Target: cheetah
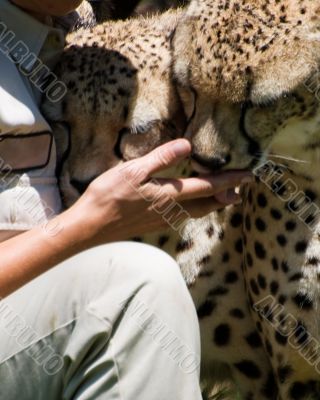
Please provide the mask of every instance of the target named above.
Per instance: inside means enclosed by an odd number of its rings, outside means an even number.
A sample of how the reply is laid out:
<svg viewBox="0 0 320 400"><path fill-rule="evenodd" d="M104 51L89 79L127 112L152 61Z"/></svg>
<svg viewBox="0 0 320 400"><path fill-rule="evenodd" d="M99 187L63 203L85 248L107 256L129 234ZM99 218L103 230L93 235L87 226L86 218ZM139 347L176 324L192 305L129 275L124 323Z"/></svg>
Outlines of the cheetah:
<svg viewBox="0 0 320 400"><path fill-rule="evenodd" d="M67 39L68 43L56 72L69 88L66 97L59 103L44 102L43 112L52 125L58 149L60 185L65 205L70 206L97 175L114 166L142 155L164 142L184 135L188 120L192 117L193 108L188 106L189 88L177 87L172 72L171 40L178 23L182 20L183 9L148 18L139 18L118 22L106 22L93 28L80 30L69 35ZM165 231L135 239L156 245L173 256L179 264L194 301L199 316L202 346L202 379L209 387L218 380L232 379L245 399L253 393L255 399L274 399L271 365L263 347L248 307L241 267L242 262L241 215L231 207L191 221L177 205L176 218L171 209L164 213L172 228ZM190 175L192 168L187 160L186 165L180 165L168 172L168 176L176 177Z"/></svg>
<svg viewBox="0 0 320 400"><path fill-rule="evenodd" d="M174 76L178 87L189 88L189 97L186 101L194 110L187 132L193 145L196 161L203 167L220 171L234 169L252 169L257 179L243 193L244 201L238 217L241 228L243 271L248 302L259 339L259 348L263 346L271 364L279 398L283 400L318 399L320 395L319 383L320 339L320 184L319 148L320 144L320 6L318 1L306 0L200 0L192 0L183 20L179 23L173 40ZM253 380L261 371L257 364L251 371ZM247 398L259 398L255 392Z"/></svg>

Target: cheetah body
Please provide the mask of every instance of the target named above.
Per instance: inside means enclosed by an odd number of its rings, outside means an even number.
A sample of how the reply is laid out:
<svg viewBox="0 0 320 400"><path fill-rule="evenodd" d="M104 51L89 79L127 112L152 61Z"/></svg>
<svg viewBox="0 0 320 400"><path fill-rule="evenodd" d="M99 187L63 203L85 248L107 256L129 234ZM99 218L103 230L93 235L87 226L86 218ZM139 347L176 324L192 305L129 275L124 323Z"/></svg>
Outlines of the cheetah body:
<svg viewBox="0 0 320 400"><path fill-rule="evenodd" d="M184 19L178 26L174 39L174 74L180 87L190 87L196 95L193 117L188 128L199 164L220 170L252 168L257 178L255 183L245 191L240 235L243 243L243 274L252 317L261 343L271 363L278 399L319 399L319 289L320 225L319 212L320 200L319 173L320 105L319 101L320 31L320 8L318 2L305 0L275 1L225 1L193 0ZM257 377L262 367L258 360L253 371ZM246 397L258 399L260 394L251 391Z"/></svg>
<svg viewBox="0 0 320 400"><path fill-rule="evenodd" d="M249 150L259 143L263 151L269 147L256 138L244 141L238 130L241 113L240 103L247 104L252 72L258 70L252 97L259 103L268 102L283 93L291 93L316 65L316 41L311 47L291 37L282 26L286 23L299 27L300 10L296 5L306 3L317 16L314 2L293 1L289 13L293 20L283 21L282 2L276 2L270 12L264 2L208 1L193 1L184 16L180 11L149 19L138 19L117 23L106 23L91 29L78 32L69 37L69 43L57 72L70 88L68 94L61 105L45 105L45 114L56 126L58 142L65 149L62 121L71 126L71 148L62 167L61 187L68 206L78 197L81 186L103 171L125 160L137 157L163 142L180 135L189 118L188 132L191 136L196 161L203 167L214 168L226 161L226 153L233 155L226 168L246 168L253 158ZM296 351L275 338L275 330L262 314L250 309L271 293L281 304L301 293L300 285L304 286L315 305L318 286L311 278L317 271L316 264L308 277L290 278L301 271L306 254L295 256L291 244L307 239L309 233L300 223L286 237L287 245L279 244L277 237L292 217L282 210L281 219L271 215L267 219L273 222L272 230L263 233L256 222L259 217L266 224L265 218L256 215L263 194L268 212L279 209L278 198L258 182L253 187L244 206L231 207L200 219L190 221L181 229L145 236L143 240L161 247L177 259L190 290L198 311L202 340L203 376L210 381L214 370L224 376L232 376L246 399L277 399L278 388L283 399L302 399L315 389L316 374ZM252 125L263 114L261 129L278 129L280 115L287 127L287 135L294 130L297 140L300 127L315 126L318 110L312 96L306 106L306 110L297 122L302 110L296 104L284 112L285 104L275 109L271 107L252 115ZM288 309L317 338L316 307L306 311L298 296ZM288 44L299 42L304 62L287 56L287 47L276 40L280 28L284 30ZM183 166L169 173L174 176L188 174L190 169ZM270 247L275 254L259 258L261 239L265 253ZM283 71L283 57L289 60L290 79ZM315 244L307 258L316 257L317 249L314 235ZM262 26L265 17L267 29L261 33L256 25ZM252 25L257 33L247 42ZM236 31L241 19L246 30ZM169 41L173 34L173 61ZM255 49L248 56L243 46ZM309 193L316 193L309 180ZM217 64L209 68L207 59ZM225 26L225 32L219 32L219 26ZM266 57L274 48L275 54ZM305 180L300 186L306 189ZM212 29L211 40L207 38ZM299 157L299 152L291 157Z"/></svg>

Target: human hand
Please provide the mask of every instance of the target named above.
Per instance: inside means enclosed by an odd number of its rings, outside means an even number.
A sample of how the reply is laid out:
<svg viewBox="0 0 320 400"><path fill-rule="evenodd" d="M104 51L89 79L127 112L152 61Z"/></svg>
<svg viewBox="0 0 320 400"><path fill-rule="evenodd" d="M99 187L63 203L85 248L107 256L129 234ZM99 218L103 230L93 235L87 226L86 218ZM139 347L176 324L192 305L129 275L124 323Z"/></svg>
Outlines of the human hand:
<svg viewBox="0 0 320 400"><path fill-rule="evenodd" d="M107 171L92 182L85 193L72 208L77 210L80 215L86 215L86 229L90 231L89 235L94 240L95 244L110 241L121 240L168 227L166 219L164 215L167 210L178 205L177 211L184 210L185 214L194 217L201 217L212 211L223 207L227 205L240 202L240 197L235 193L234 188L252 180L251 172L239 171L233 171L194 178L178 179L157 178L153 180L152 176L174 165L191 154L191 144L185 138L164 144L143 157L128 162Z"/></svg>

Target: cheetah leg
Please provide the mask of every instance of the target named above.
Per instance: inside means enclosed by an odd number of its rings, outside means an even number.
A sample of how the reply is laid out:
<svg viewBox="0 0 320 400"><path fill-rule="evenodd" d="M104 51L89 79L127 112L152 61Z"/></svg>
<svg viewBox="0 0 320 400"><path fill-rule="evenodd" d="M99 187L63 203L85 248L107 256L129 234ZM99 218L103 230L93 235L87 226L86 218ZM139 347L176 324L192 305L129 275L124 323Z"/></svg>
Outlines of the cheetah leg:
<svg viewBox="0 0 320 400"><path fill-rule="evenodd" d="M296 377L294 375L284 383L279 385L280 397L281 400L315 400L319 399L320 395L320 389L319 385L316 381L310 380L299 380L299 372Z"/></svg>
<svg viewBox="0 0 320 400"><path fill-rule="evenodd" d="M231 367L231 371L236 384L239 390L243 400L278 400L278 388L275 382L271 368L269 365L265 365L264 368L260 365L261 374L257 375L252 365L247 365L239 363L235 363L236 366ZM242 370L241 372L239 368Z"/></svg>
<svg viewBox="0 0 320 400"><path fill-rule="evenodd" d="M285 379L285 381L279 383L279 388L280 396L281 400L316 400L320 398L320 384L315 380L305 379L301 379L301 371L292 371L289 378Z"/></svg>

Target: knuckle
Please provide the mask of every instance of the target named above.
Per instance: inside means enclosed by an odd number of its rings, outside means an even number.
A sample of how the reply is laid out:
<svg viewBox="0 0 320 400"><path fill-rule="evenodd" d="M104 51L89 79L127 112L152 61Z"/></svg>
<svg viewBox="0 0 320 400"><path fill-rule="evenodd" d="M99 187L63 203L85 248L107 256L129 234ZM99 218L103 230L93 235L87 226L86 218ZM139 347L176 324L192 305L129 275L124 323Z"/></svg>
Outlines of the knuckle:
<svg viewBox="0 0 320 400"><path fill-rule="evenodd" d="M173 152L169 149L163 149L159 148L161 149L157 149L155 153L156 161L161 165L168 165L174 157Z"/></svg>
<svg viewBox="0 0 320 400"><path fill-rule="evenodd" d="M132 162L128 162L126 166L120 170L120 173L123 179L127 181L134 182L141 182L146 178L147 174L145 170L139 166L137 162L131 161Z"/></svg>

